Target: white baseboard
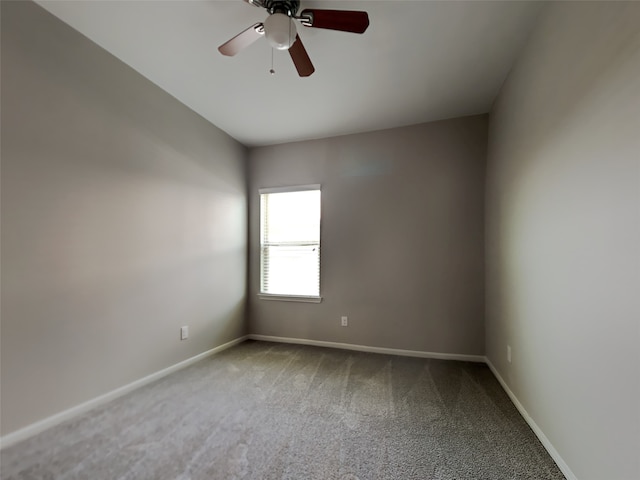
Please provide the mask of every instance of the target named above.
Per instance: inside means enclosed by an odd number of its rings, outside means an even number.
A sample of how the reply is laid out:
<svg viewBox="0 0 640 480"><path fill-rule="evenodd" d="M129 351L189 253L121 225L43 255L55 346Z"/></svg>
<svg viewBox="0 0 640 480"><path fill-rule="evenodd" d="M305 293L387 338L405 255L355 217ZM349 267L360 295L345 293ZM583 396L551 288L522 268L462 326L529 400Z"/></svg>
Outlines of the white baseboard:
<svg viewBox="0 0 640 480"><path fill-rule="evenodd" d="M508 386L497 370L488 358L486 358L486 362L490 369L522 416L531 428L549 454L553 459L567 480L577 480L577 478L552 444L540 428L531 417L515 395Z"/></svg>
<svg viewBox="0 0 640 480"><path fill-rule="evenodd" d="M575 475L546 436L531 417L515 395L510 389L490 360L484 356L480 355L454 354L397 349L381 347L375 347L353 344L283 337L254 334L250 334L236 339L192 357L95 398L15 431L0 438L0 449L6 448L70 419L108 402L214 354L219 353L248 339L264 341L317 346L365 352L424 358L428 358L486 363L520 413L568 480L578 480Z"/></svg>
<svg viewBox="0 0 640 480"><path fill-rule="evenodd" d="M271 336L255 334L251 334L247 337L254 340L284 343L299 344L333 348L365 352L404 356L426 358L475 362L485 363L486 359L481 355L455 354L419 351L368 346L353 344L313 340L295 338Z"/></svg>
<svg viewBox="0 0 640 480"><path fill-rule="evenodd" d="M96 407L100 406L143 386L188 366L207 357L220 352L246 340L249 336L243 336L204 352L128 384L85 402L8 434L0 438L0 450L8 447L46 430L65 421L84 413Z"/></svg>

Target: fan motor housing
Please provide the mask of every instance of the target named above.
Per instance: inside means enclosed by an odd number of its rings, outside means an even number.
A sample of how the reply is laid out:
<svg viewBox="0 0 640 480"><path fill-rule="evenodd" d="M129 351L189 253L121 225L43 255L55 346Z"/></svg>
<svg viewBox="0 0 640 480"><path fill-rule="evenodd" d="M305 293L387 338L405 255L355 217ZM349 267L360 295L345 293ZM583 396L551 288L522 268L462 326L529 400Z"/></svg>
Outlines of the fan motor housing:
<svg viewBox="0 0 640 480"><path fill-rule="evenodd" d="M300 5L300 0L262 0L263 7L267 9L270 14L278 13L282 13L287 15L290 17L295 17Z"/></svg>

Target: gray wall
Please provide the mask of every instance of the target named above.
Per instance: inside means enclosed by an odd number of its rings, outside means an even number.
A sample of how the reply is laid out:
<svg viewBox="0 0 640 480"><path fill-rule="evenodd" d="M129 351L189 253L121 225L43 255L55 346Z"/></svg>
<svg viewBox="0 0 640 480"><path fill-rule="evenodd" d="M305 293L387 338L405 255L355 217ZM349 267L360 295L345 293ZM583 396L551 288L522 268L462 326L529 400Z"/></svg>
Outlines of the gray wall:
<svg viewBox="0 0 640 480"><path fill-rule="evenodd" d="M487 201L487 355L579 480L628 480L640 478L640 48L640 3L550 3L500 95L490 117ZM506 345L512 345L513 363L506 362Z"/></svg>
<svg viewBox="0 0 640 480"><path fill-rule="evenodd" d="M251 149L249 162L250 206L250 276L249 303L250 333L403 349L460 354L484 354L484 185L487 125L487 116L476 116L384 131ZM259 188L322 183L321 280L322 304L312 304L259 300ZM349 316L349 327L340 327L340 315Z"/></svg>
<svg viewBox="0 0 640 480"><path fill-rule="evenodd" d="M2 335L2 434L8 433L243 335L244 331L247 220L245 148L113 57L34 4L2 2L2 223L1 227ZM180 343L179 326L189 324L192 338Z"/></svg>

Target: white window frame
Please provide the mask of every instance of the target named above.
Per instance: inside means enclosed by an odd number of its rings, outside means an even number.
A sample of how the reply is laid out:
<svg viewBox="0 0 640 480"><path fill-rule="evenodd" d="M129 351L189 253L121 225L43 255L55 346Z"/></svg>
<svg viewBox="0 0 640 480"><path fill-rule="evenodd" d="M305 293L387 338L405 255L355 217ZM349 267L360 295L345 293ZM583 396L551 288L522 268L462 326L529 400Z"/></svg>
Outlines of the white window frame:
<svg viewBox="0 0 640 480"><path fill-rule="evenodd" d="M263 300L272 300L294 302L319 303L323 300L321 295L316 296L277 294L262 293L263 266L262 253L262 212L260 209L259 216L260 225L259 230L259 251L260 249L259 258L260 264L259 277L260 283L258 297ZM275 193L285 193L318 190L321 192L321 184L310 184L306 185L301 185L281 187L259 188L259 195ZM320 267L321 265L320 259L322 254L320 249L319 269L318 274L320 283L321 275ZM322 230L321 219L320 221L320 232ZM321 292L321 282L319 285L319 292Z"/></svg>

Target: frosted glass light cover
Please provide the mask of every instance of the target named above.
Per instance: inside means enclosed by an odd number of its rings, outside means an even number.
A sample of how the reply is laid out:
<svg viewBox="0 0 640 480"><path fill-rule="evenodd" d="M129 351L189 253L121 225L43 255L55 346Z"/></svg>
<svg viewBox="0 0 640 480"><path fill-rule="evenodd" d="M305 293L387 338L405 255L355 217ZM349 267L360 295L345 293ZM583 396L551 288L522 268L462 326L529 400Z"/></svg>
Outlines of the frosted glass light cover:
<svg viewBox="0 0 640 480"><path fill-rule="evenodd" d="M272 47L281 50L289 49L294 42L297 34L296 26L294 21L286 15L281 13L276 13L271 15L265 20L264 25L265 35Z"/></svg>

